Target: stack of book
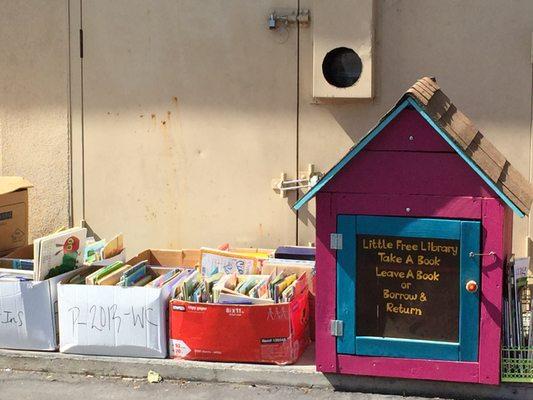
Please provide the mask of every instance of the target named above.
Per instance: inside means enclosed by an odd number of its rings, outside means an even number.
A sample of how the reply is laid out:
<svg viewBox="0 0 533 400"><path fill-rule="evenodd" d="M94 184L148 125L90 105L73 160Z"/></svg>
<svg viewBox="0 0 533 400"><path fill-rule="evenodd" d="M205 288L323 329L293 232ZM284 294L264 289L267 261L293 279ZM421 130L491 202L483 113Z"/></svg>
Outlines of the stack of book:
<svg viewBox="0 0 533 400"><path fill-rule="evenodd" d="M533 302L532 296L533 284L533 270L530 265L530 258L512 258L508 264L506 273L507 279L504 295L503 306L504 311L503 332L503 346L507 348L525 348L533 346L533 320L532 316ZM529 357L532 357L533 352L529 352ZM518 357L521 353L514 352Z"/></svg>
<svg viewBox="0 0 533 400"><path fill-rule="evenodd" d="M133 265L130 265L120 261L115 262L107 266L96 269L82 269L65 283L72 284L131 287L148 287L159 288L168 284L172 286L178 285L196 271L194 269L178 268L162 268L159 266L148 265L148 261L145 260Z"/></svg>
<svg viewBox="0 0 533 400"><path fill-rule="evenodd" d="M305 274L299 275L283 271L277 274L261 275L239 274L235 272L228 274L220 272L210 276L205 276L195 271L184 280L181 285L176 286L174 296L177 300L206 303L233 304L270 304L290 302L299 291L298 287L307 285L307 279Z"/></svg>

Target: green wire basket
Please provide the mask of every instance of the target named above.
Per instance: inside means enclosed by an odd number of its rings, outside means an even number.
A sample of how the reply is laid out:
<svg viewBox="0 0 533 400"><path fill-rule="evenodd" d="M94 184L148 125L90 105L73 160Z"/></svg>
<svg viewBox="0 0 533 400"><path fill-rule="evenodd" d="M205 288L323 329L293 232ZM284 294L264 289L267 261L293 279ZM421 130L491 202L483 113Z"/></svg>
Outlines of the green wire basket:
<svg viewBox="0 0 533 400"><path fill-rule="evenodd" d="M533 383L533 347L510 347L506 348L502 348L501 367L501 378L502 382L518 382Z"/></svg>

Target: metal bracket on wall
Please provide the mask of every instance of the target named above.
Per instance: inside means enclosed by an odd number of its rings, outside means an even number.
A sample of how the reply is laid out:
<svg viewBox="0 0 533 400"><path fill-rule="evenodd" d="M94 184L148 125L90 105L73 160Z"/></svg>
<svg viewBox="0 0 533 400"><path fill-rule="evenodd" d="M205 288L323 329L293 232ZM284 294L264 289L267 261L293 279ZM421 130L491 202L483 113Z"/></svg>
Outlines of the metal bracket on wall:
<svg viewBox="0 0 533 400"><path fill-rule="evenodd" d="M303 172L299 173L298 179L290 180L287 179L287 174L283 172L281 175L280 179L272 179L271 186L273 190L279 193L280 197L284 198L287 197L287 192L297 190L314 187L319 180L322 176L322 173L315 171L315 167L313 163L308 165L308 170Z"/></svg>
<svg viewBox="0 0 533 400"><path fill-rule="evenodd" d="M268 20L268 27L271 31L277 29L282 26L287 26L290 24L294 24L298 23L301 27L307 27L310 22L310 13L308 9L301 9L303 10L294 11L287 13L278 12L274 11L269 15Z"/></svg>

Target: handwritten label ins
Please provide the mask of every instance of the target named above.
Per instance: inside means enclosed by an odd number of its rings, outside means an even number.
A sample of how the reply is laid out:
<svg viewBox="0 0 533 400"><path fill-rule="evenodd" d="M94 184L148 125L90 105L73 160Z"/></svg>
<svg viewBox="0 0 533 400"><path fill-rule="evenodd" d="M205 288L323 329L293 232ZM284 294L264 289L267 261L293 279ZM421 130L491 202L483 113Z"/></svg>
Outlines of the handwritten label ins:
<svg viewBox="0 0 533 400"><path fill-rule="evenodd" d="M0 328L21 327L24 325L25 318L24 317L24 311L20 310L19 311L15 310L0 309Z"/></svg>

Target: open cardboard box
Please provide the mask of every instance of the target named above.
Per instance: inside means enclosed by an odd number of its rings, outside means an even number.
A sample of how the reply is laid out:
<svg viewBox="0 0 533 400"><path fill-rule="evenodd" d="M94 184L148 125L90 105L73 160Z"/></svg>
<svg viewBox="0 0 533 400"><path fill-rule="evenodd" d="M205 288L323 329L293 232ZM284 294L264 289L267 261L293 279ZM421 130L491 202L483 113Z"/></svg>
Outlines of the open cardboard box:
<svg viewBox="0 0 533 400"><path fill-rule="evenodd" d="M28 188L32 187L31 183L23 178L19 177L0 177L0 256L10 253L17 248L28 244Z"/></svg>
<svg viewBox="0 0 533 400"><path fill-rule="evenodd" d="M139 357L165 358L167 354L167 326L168 302L172 288L167 285L160 288L142 287L129 287L68 284L68 277L58 284L60 352L80 354ZM149 265L158 265L153 270L157 275L176 267L194 267L198 264L199 250L145 250L129 260L127 264L133 265L144 260L148 261ZM91 271L95 271L98 267L86 267Z"/></svg>
<svg viewBox="0 0 533 400"><path fill-rule="evenodd" d="M308 293L307 285L303 285L303 290L289 303L284 303L261 305L239 305L204 303L196 303L174 299L170 301L169 320L169 352L171 358L193 360L282 364L290 364L296 362L309 343L308 320L309 316Z"/></svg>
<svg viewBox="0 0 533 400"><path fill-rule="evenodd" d="M31 350L54 351L58 348L57 331L57 293L56 284L68 274L64 274L47 280L41 281L0 282L0 348ZM33 245L26 245L5 256L0 262L4 268L20 259L25 260L33 260Z"/></svg>
<svg viewBox="0 0 533 400"><path fill-rule="evenodd" d="M315 286L316 280L314 262L312 267L308 261L277 259L270 259L262 263L261 270L261 274L269 274L273 273L277 274L282 271L293 273L300 275L305 272L308 280L309 296L309 324L311 340L315 340L314 331L315 333Z"/></svg>
<svg viewBox="0 0 533 400"><path fill-rule="evenodd" d="M58 349L58 303L57 284L62 280L80 271L76 270L46 280L40 281L0 282L0 348L53 351ZM16 264L34 262L33 245L26 245L17 249L0 259L0 267L5 268L13 268ZM124 259L124 251L116 257Z"/></svg>

